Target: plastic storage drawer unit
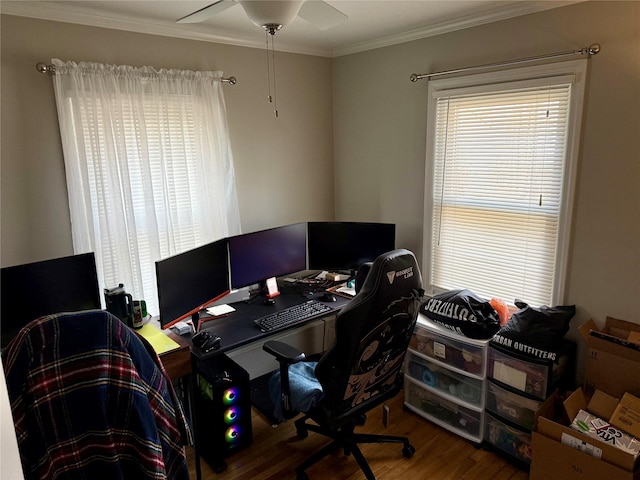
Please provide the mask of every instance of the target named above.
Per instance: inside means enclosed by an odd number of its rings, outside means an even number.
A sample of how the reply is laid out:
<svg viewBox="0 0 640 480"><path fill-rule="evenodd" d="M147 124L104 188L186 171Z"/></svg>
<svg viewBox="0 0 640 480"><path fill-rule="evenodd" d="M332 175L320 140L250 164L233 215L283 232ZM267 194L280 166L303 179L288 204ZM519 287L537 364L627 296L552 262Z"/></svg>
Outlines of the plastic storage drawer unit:
<svg viewBox="0 0 640 480"><path fill-rule="evenodd" d="M474 406L481 407L483 403L483 383L481 379L467 376L448 369L426 359L422 358L416 354L409 352L406 361L406 374L412 378L421 382L429 389L436 391L446 397L469 404Z"/></svg>
<svg viewBox="0 0 640 480"><path fill-rule="evenodd" d="M484 438L486 389L487 385L486 373L489 339L473 339L460 335L433 322L420 313L405 361L405 407L428 420L476 444L481 444Z"/></svg>
<svg viewBox="0 0 640 480"><path fill-rule="evenodd" d="M488 385L486 407L487 411L491 412L520 426L529 430L534 429L535 419L535 415L542 402L525 397L502 388L489 380Z"/></svg>

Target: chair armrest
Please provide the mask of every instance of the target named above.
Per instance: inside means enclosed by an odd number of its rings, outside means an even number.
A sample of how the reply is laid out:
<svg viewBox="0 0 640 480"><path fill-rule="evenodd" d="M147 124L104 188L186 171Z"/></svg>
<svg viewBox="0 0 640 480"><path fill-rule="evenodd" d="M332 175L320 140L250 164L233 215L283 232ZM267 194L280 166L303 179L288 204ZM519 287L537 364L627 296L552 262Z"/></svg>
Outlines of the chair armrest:
<svg viewBox="0 0 640 480"><path fill-rule="evenodd" d="M267 341L263 346L263 350L272 355L280 362L283 362L288 365L297 363L305 359L305 353L288 344L278 341Z"/></svg>

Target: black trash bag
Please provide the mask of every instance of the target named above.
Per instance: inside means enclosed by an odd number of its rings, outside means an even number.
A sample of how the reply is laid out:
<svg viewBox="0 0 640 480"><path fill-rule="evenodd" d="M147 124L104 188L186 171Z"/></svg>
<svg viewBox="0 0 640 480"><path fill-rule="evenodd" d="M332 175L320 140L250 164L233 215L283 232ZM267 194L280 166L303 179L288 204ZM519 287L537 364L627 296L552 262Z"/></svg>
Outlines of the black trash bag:
<svg viewBox="0 0 640 480"><path fill-rule="evenodd" d="M538 308L532 307L517 298L514 303L520 310L513 314L507 323L499 330L491 341L491 343L516 352L537 358L546 359L555 359L557 351L561 347L565 335L569 329L569 323L576 313L575 305L550 307L542 306Z"/></svg>
<svg viewBox="0 0 640 480"><path fill-rule="evenodd" d="M433 296L422 305L421 310L423 314L436 323L467 337L475 339L485 339L493 337L500 327L498 312L491 306L490 302L479 297L469 290L463 289L461 290L453 290Z"/></svg>

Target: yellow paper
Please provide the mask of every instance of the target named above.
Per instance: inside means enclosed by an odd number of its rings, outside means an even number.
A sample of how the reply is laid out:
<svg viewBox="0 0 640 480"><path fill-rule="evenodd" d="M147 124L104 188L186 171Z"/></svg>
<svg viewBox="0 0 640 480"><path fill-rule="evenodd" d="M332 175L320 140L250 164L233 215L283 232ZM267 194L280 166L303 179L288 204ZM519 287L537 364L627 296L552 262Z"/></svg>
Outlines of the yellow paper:
<svg viewBox="0 0 640 480"><path fill-rule="evenodd" d="M145 338L152 346L157 353L161 354L179 347L179 344L172 339L160 330L152 325L147 323L136 331Z"/></svg>

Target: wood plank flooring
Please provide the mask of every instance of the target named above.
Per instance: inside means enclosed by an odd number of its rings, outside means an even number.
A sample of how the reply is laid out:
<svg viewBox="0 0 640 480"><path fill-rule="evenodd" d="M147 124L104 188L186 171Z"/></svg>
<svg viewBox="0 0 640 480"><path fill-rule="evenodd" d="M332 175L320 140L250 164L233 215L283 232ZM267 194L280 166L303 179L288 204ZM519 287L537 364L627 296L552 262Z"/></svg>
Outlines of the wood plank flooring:
<svg viewBox="0 0 640 480"><path fill-rule="evenodd" d="M361 427L362 431L395 435L408 435L416 451L412 459L403 457L401 444L371 444L362 446L362 451L378 480L528 480L528 472L519 468L501 456L489 450L477 447L472 443L439 427L402 407L403 392L389 402L390 414L387 429L382 424L382 412L379 408L369 413L366 425ZM205 461L201 460L202 480L295 480L295 467L329 441L325 438L311 431L306 439L297 439L293 420L273 428L259 413L253 412L253 441L251 445L227 458L227 469L219 474L215 473ZM364 476L353 457L344 455L340 451L326 458L307 470L310 480L363 480ZM196 479L193 449L187 449L191 478Z"/></svg>

